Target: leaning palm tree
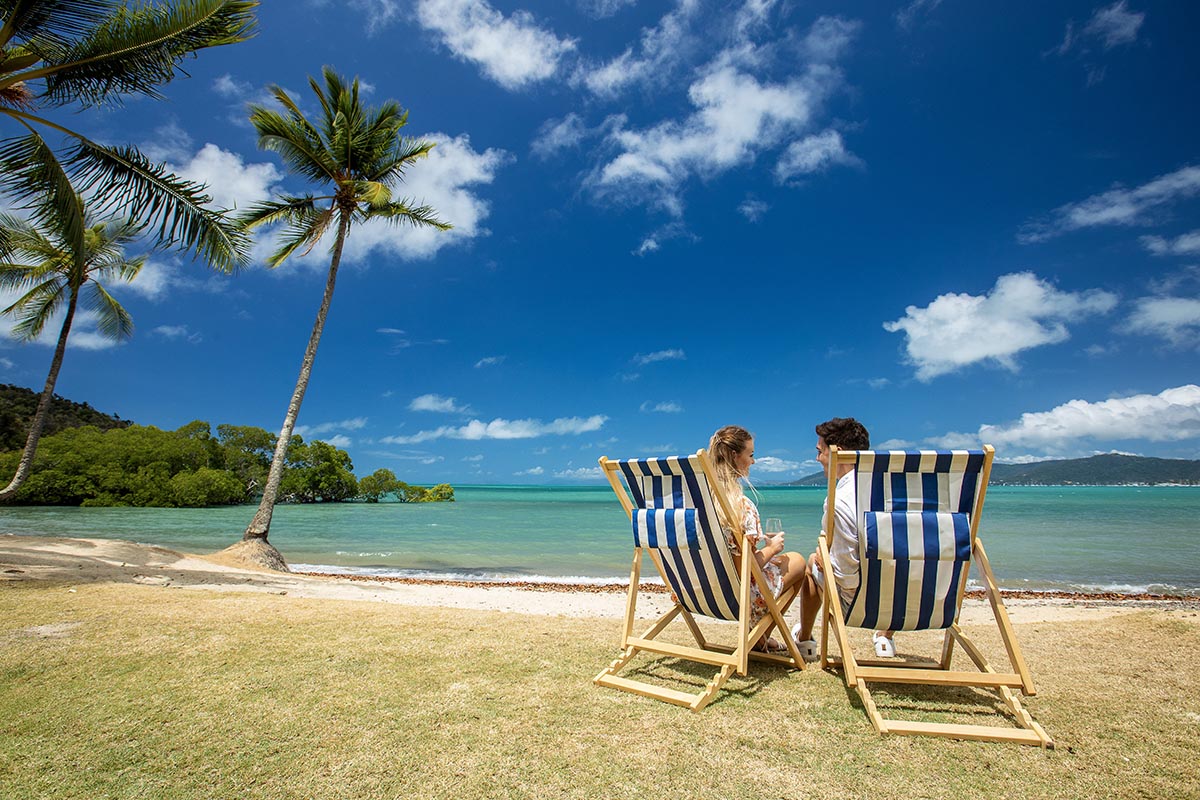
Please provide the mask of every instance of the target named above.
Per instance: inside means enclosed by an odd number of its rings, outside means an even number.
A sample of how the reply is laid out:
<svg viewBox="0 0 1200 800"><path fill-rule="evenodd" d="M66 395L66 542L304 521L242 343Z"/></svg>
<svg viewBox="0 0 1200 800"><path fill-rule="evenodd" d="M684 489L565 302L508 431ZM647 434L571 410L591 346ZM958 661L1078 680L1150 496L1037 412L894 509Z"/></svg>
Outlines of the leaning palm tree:
<svg viewBox="0 0 1200 800"><path fill-rule="evenodd" d="M251 207L240 217L248 228L285 222L280 247L266 260L269 267L277 267L298 250L309 253L332 227L336 229L324 293L302 361L299 376L286 413L258 510L243 536L244 556L284 570L287 566L267 540L288 448L307 386L332 299L344 244L352 226L372 220L447 230L452 226L437 219L431 207L393 199L392 189L403 181L405 170L430 152L434 143L402 137L399 130L407 124L407 112L392 100L376 108L361 105L357 78L349 84L329 67L323 69L324 86L313 77L308 80L320 106L320 119L312 123L283 89L273 85L270 90L283 112L256 105L250 107L250 120L258 134L258 147L278 153L290 171L326 189L322 195L286 196Z"/></svg>
<svg viewBox="0 0 1200 800"><path fill-rule="evenodd" d="M34 223L49 223L48 216L62 217L74 252L83 252L84 223L74 212L73 196L82 191L98 214L136 218L153 230L159 241L195 251L213 266L228 270L246 261L247 251L244 235L220 213L204 206L209 200L201 185L179 178L132 146L104 146L44 115L44 110L118 105L126 95L161 97L157 89L174 78L182 60L205 48L241 42L254 34L256 1L248 0L170 0L166 5L128 4L120 0L0 0L0 119L12 124L17 132L0 141L0 190L19 206L31 212ZM66 144L57 150L41 135L45 130L61 134ZM0 238L0 256L7 244Z"/></svg>
<svg viewBox="0 0 1200 800"><path fill-rule="evenodd" d="M75 239L67 229L70 220L60 216L48 216L48 224L37 226L10 214L0 214L0 227L7 233L8 258L0 262L0 288L22 292L17 300L0 312L17 320L12 335L27 341L38 338L49 321L60 312L64 312L52 361L16 473L6 488L0 491L0 502L10 500L29 475L65 353L69 336L81 299L87 309L95 311L99 333L118 341L128 338L134 328L129 314L109 293L100 280L132 280L143 266L145 255L127 259L123 249L140 237L141 225L128 220L101 220L74 194L74 213L69 218L83 220L83 249L77 252Z"/></svg>

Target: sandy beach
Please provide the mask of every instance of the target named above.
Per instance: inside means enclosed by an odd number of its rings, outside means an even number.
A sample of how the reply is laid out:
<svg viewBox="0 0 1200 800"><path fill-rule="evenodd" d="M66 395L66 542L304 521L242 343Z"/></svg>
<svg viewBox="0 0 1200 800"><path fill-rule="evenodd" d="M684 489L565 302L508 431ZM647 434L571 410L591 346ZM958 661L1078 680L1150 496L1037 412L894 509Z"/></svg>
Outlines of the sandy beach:
<svg viewBox="0 0 1200 800"><path fill-rule="evenodd" d="M620 618L624 612L626 589L620 586L453 583L393 579L383 580L256 571L226 562L221 557L180 553L160 547L116 540L61 538L0 535L0 581L49 581L72 584L100 583L133 584L223 592L253 592L303 598L330 599L585 618ZM1200 599L1122 598L1118 596L1030 596L1017 593L1004 600L1014 623L1051 622L1101 619L1153 608L1199 610ZM639 617L649 617L670 607L665 593L651 589L639 595ZM963 604L962 621L966 624L991 617L984 600L968 597Z"/></svg>

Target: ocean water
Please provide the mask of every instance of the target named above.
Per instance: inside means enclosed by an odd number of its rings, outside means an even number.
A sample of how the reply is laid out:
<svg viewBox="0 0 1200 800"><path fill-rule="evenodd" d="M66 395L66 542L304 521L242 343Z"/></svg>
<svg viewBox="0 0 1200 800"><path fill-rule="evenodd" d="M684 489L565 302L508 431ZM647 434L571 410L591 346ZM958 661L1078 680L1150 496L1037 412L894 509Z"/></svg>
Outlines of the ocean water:
<svg viewBox="0 0 1200 800"><path fill-rule="evenodd" d="M538 487L466 486L456 488L456 503L285 505L276 508L270 539L296 570L479 580L545 580L571 582L618 582L628 578L632 552L628 523L609 487ZM1147 592L1200 596L1200 487L990 487L979 532L1002 588L1031 590ZM213 552L237 541L253 514L253 506L210 509L0 508L0 534L126 539L194 553ZM772 486L758 490L761 516L782 517L789 549L811 553L819 528L823 489Z"/></svg>

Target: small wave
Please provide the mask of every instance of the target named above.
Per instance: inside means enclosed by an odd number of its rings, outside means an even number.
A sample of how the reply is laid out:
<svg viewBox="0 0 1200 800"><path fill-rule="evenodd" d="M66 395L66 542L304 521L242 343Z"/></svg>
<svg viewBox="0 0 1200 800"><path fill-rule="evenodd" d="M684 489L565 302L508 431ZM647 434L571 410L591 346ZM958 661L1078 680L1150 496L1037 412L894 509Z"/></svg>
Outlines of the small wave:
<svg viewBox="0 0 1200 800"><path fill-rule="evenodd" d="M389 557L394 554L391 552L363 552L341 551L335 551L335 554L339 556L364 557Z"/></svg>
<svg viewBox="0 0 1200 800"><path fill-rule="evenodd" d="M602 586L623 585L628 583L628 577L564 576L555 575L521 574L497 571L477 570L432 570L426 569L370 566L353 566L293 563L290 567L297 572L310 572L354 576L377 577L393 577L437 581L468 581L484 583L534 583L550 585L589 585ZM661 579L643 579L642 583L662 585Z"/></svg>
<svg viewBox="0 0 1200 800"><path fill-rule="evenodd" d="M1200 587L1188 587L1162 583L1148 583L1144 584L1105 582L1085 583L1081 582L1023 579L1019 581L998 580L999 588L1003 590L1017 590L1033 592L1062 592L1074 594L1117 594L1140 595L1145 594L1183 596L1200 596ZM981 591L986 587L977 580L972 579L968 581L968 590Z"/></svg>

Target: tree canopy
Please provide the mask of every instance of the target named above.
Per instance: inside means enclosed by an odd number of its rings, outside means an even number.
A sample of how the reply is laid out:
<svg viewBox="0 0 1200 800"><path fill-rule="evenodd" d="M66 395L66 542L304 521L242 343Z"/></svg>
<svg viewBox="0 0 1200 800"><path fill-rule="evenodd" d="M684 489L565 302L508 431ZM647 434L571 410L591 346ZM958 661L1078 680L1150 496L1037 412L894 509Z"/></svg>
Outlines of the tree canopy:
<svg viewBox="0 0 1200 800"><path fill-rule="evenodd" d="M252 503L265 481L276 437L262 428L218 424L216 436L208 422L194 421L172 432L137 424L103 430L92 425L70 428L43 437L29 477L12 500L19 505L193 507ZM385 469L374 473L391 475L391 481L380 482L367 475L365 491L355 477L348 453L322 441L305 442L295 435L289 445L281 495L284 502L309 503L365 500L372 503L390 497L399 502L453 501L453 489L443 483L428 490L398 481ZM20 451L0 453L0 469L15 468Z"/></svg>

